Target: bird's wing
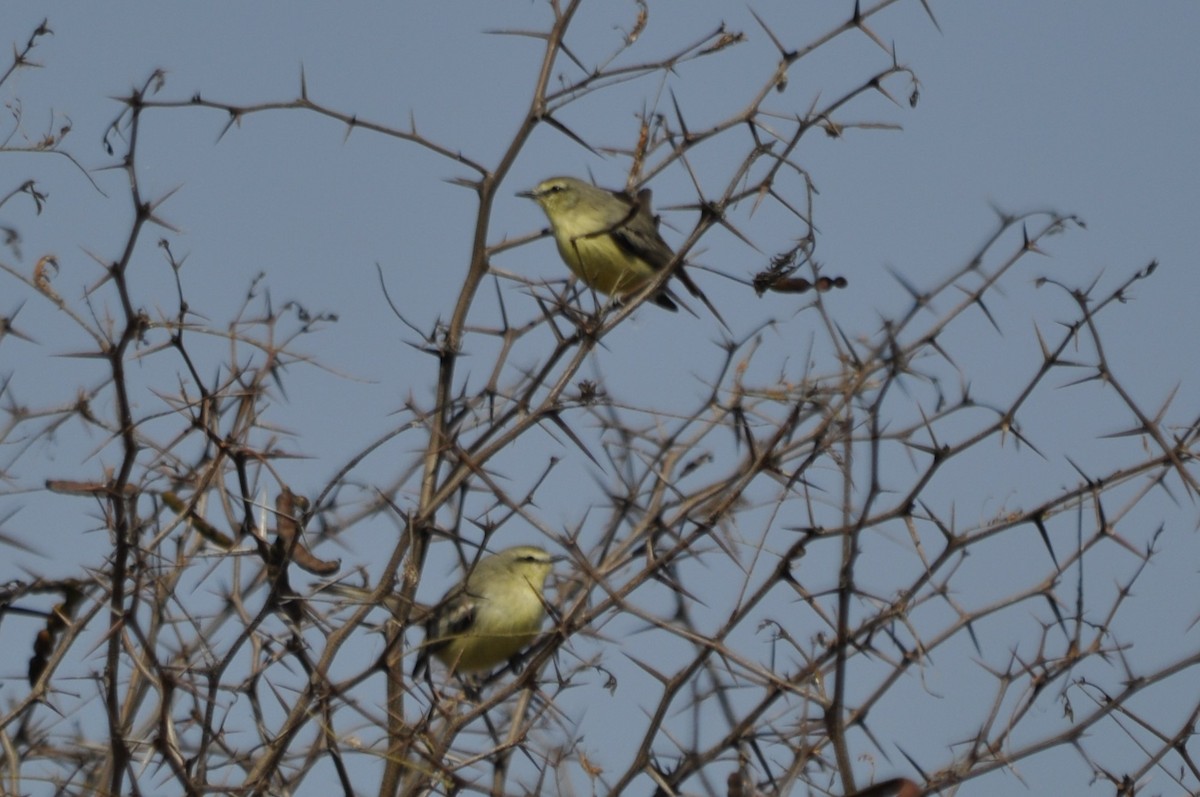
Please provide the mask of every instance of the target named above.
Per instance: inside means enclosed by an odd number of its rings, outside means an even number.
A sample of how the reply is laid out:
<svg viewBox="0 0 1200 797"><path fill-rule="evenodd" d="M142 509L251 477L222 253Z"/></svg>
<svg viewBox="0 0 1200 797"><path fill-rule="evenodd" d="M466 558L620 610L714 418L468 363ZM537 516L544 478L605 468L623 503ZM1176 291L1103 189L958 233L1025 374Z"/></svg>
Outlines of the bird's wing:
<svg viewBox="0 0 1200 797"><path fill-rule="evenodd" d="M425 625L425 640L421 647L413 669L414 678L418 676L428 667L428 658L444 649L457 637L465 633L474 625L479 607L479 600L464 588L460 587L447 595L439 606L435 607Z"/></svg>
<svg viewBox="0 0 1200 797"><path fill-rule="evenodd" d="M453 591L443 602L427 623L426 629L428 641L436 645L438 641L458 636L471 628L475 621L479 606L479 599L464 589Z"/></svg>
<svg viewBox="0 0 1200 797"><path fill-rule="evenodd" d="M656 220L651 209L651 201L652 197L650 189L643 189L634 200L625 195L620 195L628 203L626 212L623 218L610 220L612 236L618 246L628 253L640 258L655 270L660 270L668 265L675 254L659 234Z"/></svg>
<svg viewBox="0 0 1200 797"><path fill-rule="evenodd" d="M635 201L624 194L619 195L629 203L625 218L611 221L613 239L621 249L640 258L655 270L660 271L673 261L675 254L659 233L657 220L653 214L651 189L640 190ZM691 294L700 300L727 330L729 326L707 297L679 264L672 275L679 279ZM675 310L675 303L666 293L660 293L655 299L656 303L669 310Z"/></svg>

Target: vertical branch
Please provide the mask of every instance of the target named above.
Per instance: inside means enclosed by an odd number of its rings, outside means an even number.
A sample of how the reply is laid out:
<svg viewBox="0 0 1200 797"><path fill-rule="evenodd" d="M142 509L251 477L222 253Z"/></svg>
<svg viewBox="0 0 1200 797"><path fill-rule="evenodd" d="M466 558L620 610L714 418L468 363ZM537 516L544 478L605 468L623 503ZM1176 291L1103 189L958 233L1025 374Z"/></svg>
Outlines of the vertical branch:
<svg viewBox="0 0 1200 797"><path fill-rule="evenodd" d="M841 508L842 526L840 564L838 578L835 672L834 693L826 711L827 732L835 753L839 774L845 792L855 791L855 780L845 725L845 696L848 677L848 659L852 651L850 625L851 605L855 590L855 563L857 559L859 524L854 515L854 478L853 474L854 454L854 411L851 403L847 401L838 424L842 446L840 467L842 488Z"/></svg>
<svg viewBox="0 0 1200 797"><path fill-rule="evenodd" d="M112 795L124 792L123 779L131 757L126 741L130 722L124 712L134 707L120 705L121 660L126 618L126 578L136 534L135 522L138 489L128 489L139 449L125 369L125 357L130 345L136 341L144 325L131 300L128 282L128 269L144 224L151 218L151 206L141 197L136 170L143 93L159 78L152 76L140 90L135 90L127 100L129 112L129 141L122 164L129 180L129 190L134 212L134 220L120 258L109 267L108 276L114 284L124 315L120 338L106 351L116 400L117 425L122 443L122 460L109 496L114 541L109 604L109 628L103 681L112 750L107 789Z"/></svg>

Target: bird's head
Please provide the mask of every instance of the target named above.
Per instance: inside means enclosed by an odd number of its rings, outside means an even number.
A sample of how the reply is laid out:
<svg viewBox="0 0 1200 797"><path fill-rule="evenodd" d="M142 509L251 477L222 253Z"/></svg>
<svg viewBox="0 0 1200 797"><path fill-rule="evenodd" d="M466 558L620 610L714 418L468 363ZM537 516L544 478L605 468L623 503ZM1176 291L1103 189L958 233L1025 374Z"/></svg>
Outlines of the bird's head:
<svg viewBox="0 0 1200 797"><path fill-rule="evenodd" d="M572 210L588 192L600 190L572 177L552 177L541 182L532 190L520 192L516 195L531 199L540 205L550 218L554 219L557 214Z"/></svg>

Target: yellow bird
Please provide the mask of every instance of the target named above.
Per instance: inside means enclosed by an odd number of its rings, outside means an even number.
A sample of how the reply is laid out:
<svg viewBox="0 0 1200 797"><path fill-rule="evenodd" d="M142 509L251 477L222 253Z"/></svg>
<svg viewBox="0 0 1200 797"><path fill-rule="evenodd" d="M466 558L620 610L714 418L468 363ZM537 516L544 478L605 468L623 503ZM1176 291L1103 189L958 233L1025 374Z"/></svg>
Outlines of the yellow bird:
<svg viewBox="0 0 1200 797"><path fill-rule="evenodd" d="M447 592L425 624L425 641L414 667L415 676L427 666L428 658L431 654L453 671L466 672L486 670L509 660L534 641L541 629L545 616L544 586L555 560L548 552L536 546L516 546L481 559L463 581Z"/></svg>
<svg viewBox="0 0 1200 797"><path fill-rule="evenodd" d="M545 583L556 559L537 546L516 546L480 559L461 582L450 589L435 606L427 610L424 642L420 648L413 671L414 678L426 670L431 655L453 672L472 672L490 669L513 658L537 637L546 616ZM343 584L331 584L324 588L327 592L360 601L370 599L372 591ZM384 598L383 604L393 611L398 609L399 595L393 594Z"/></svg>
<svg viewBox="0 0 1200 797"><path fill-rule="evenodd" d="M644 189L634 198L626 193L606 190L571 177L560 176L546 179L532 190L517 194L535 201L547 215L561 257L573 273L587 285L604 294L620 299L637 292L673 261L675 254L661 236L651 208L651 190ZM703 293L681 267L677 266L672 273L693 295L700 299L724 326L724 321ZM676 299L666 287L652 298L659 306L672 311L677 310Z"/></svg>

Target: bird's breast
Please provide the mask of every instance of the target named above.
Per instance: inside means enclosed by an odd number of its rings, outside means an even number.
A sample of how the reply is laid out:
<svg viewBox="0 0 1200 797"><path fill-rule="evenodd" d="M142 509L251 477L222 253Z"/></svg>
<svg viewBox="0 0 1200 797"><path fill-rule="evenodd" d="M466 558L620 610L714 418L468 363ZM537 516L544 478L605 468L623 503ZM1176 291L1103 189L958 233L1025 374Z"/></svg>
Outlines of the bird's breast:
<svg viewBox="0 0 1200 797"><path fill-rule="evenodd" d="M623 296L636 291L655 273L645 261L621 248L607 231L602 233L576 235L556 234L556 239L561 256L574 274L591 287L607 295Z"/></svg>

